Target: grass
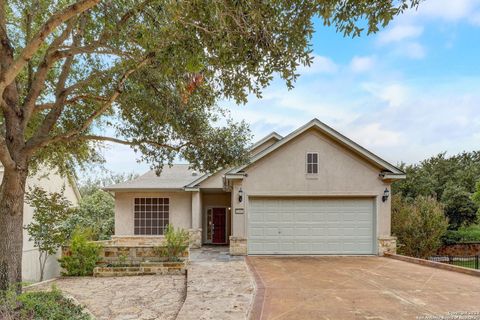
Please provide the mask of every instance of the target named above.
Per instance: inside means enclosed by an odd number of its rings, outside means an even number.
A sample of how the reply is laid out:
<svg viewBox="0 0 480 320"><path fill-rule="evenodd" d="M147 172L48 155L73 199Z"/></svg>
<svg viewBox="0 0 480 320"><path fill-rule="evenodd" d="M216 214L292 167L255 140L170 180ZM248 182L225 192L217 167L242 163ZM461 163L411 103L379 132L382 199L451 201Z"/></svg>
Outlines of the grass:
<svg viewBox="0 0 480 320"><path fill-rule="evenodd" d="M450 264L463 267L475 269L475 260L472 260L468 261L452 261Z"/></svg>

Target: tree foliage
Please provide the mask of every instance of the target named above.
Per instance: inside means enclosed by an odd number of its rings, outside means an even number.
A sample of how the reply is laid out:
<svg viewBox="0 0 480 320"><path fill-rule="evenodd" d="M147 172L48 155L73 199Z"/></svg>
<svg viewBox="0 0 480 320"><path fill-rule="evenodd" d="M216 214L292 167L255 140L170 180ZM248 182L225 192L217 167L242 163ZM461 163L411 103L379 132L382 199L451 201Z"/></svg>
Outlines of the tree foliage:
<svg viewBox="0 0 480 320"><path fill-rule="evenodd" d="M24 228L27 230L30 240L34 242L34 246L38 248L39 252L40 276L40 281L43 281L45 265L49 256L56 254L61 245L65 244L69 234L69 231L65 222L73 213L72 203L65 198L62 192L49 193L39 187L35 187L29 191L26 197L26 202L34 209L33 220Z"/></svg>
<svg viewBox="0 0 480 320"><path fill-rule="evenodd" d="M405 255L421 258L426 258L434 254L442 243L442 237L446 233L448 226L448 221L445 217L443 211L443 206L432 197L418 196L414 201L407 201L398 195L394 195L392 199L392 234L397 237L399 246L398 252Z"/></svg>
<svg viewBox="0 0 480 320"><path fill-rule="evenodd" d="M480 151L474 151L472 152L464 152L454 156L448 157L443 153L425 160L418 164L414 165L402 165L401 167L406 173L408 177L404 180L398 181L393 184L392 190L394 194L400 194L407 199L411 200L421 196L428 196L433 197L445 205L445 215L449 218L450 224L450 228L455 229L462 225L467 225L476 221L476 212L480 204L474 202L472 196L476 189L476 185L480 180Z"/></svg>

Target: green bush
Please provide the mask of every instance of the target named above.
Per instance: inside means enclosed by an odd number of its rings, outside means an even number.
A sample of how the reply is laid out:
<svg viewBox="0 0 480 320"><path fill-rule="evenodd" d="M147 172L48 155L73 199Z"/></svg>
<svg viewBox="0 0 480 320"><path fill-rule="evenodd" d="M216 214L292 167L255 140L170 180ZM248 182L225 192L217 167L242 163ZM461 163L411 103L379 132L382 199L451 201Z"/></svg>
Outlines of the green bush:
<svg viewBox="0 0 480 320"><path fill-rule="evenodd" d="M11 320L42 320L46 319L51 320L88 320L92 318L84 312L84 308L75 304L71 299L65 298L59 290L52 286L52 290L48 292L27 292L17 295L12 291L8 291L0 294L0 319Z"/></svg>
<svg viewBox="0 0 480 320"><path fill-rule="evenodd" d="M444 244L450 244L470 242L480 242L480 227L479 223L474 225L460 227L458 230L453 231L453 230L447 232L443 239Z"/></svg>
<svg viewBox="0 0 480 320"><path fill-rule="evenodd" d="M165 239L162 245L154 248L156 253L163 257L167 257L168 261L180 261L181 254L188 248L189 244L189 236L188 232L180 228L176 229L172 226L168 224L166 231L164 235Z"/></svg>
<svg viewBox="0 0 480 320"><path fill-rule="evenodd" d="M92 275L93 270L100 259L99 253L101 248L101 246L90 241L90 231L83 229L77 229L73 235L70 244L70 255L62 257L59 261L62 267L66 272L62 273L63 275L72 276L83 276Z"/></svg>
<svg viewBox="0 0 480 320"><path fill-rule="evenodd" d="M394 195L392 199L392 232L398 239L398 253L406 255L421 258L425 258L434 254L442 243L441 239L446 233L448 226L448 220L444 217L443 206L432 197L419 196L411 202L407 202L399 195Z"/></svg>

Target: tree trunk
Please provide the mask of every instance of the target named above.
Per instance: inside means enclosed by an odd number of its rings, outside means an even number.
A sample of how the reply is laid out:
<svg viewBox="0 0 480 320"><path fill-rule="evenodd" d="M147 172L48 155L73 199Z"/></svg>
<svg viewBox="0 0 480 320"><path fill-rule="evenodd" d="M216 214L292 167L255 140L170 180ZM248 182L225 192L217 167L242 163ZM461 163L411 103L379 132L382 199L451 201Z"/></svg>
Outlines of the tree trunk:
<svg viewBox="0 0 480 320"><path fill-rule="evenodd" d="M27 174L27 169L18 169L18 167L14 169L5 168L3 180L0 186L0 290L5 290L10 287L14 286L17 292L21 292L22 270L23 229L23 212L25 189Z"/></svg>

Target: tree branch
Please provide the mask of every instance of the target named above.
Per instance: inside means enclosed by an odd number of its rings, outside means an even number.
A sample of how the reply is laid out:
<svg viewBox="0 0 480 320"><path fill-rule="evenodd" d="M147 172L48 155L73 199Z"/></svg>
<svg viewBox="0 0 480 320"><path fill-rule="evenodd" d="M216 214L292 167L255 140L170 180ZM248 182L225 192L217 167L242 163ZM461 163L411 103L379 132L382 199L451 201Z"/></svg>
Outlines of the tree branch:
<svg viewBox="0 0 480 320"><path fill-rule="evenodd" d="M45 40L58 26L79 14L93 7L98 4L101 0L80 0L75 3L58 12L51 16L34 36L21 52L16 60L6 70L2 70L2 76L0 79L0 93L3 93L4 89L14 81L16 77L38 50Z"/></svg>
<svg viewBox="0 0 480 320"><path fill-rule="evenodd" d="M35 74L31 87L28 93L23 105L24 113L23 122L23 126L26 127L31 115L34 111L34 105L36 100L45 86L45 81L49 70L54 64L57 61L61 58L59 54L54 54L53 52L58 46L64 42L71 33L73 29L76 19L70 19L67 24L65 29L60 36L55 39L47 50L43 60Z"/></svg>
<svg viewBox="0 0 480 320"><path fill-rule="evenodd" d="M79 139L85 140L104 141L109 142L126 145L132 146L136 146L144 144L148 144L159 148L167 148L175 151L179 151L182 148L186 146L186 144L182 144L177 146L167 145L169 144L163 144L150 140L142 139L144 140L128 141L113 137L109 137L93 135L83 135L85 136L80 136Z"/></svg>
<svg viewBox="0 0 480 320"><path fill-rule="evenodd" d="M35 135L27 141L25 149L28 154L32 154L35 150L48 144L63 141L68 141L78 136L89 128L93 121L106 112L113 104L123 91L124 84L128 79L131 74L145 66L154 58L154 53L148 55L133 68L126 71L120 79L113 93L98 110L94 111L84 122L80 127L64 134L49 138L48 135L50 130L45 131L40 128L36 135ZM63 93L65 93L64 89Z"/></svg>

